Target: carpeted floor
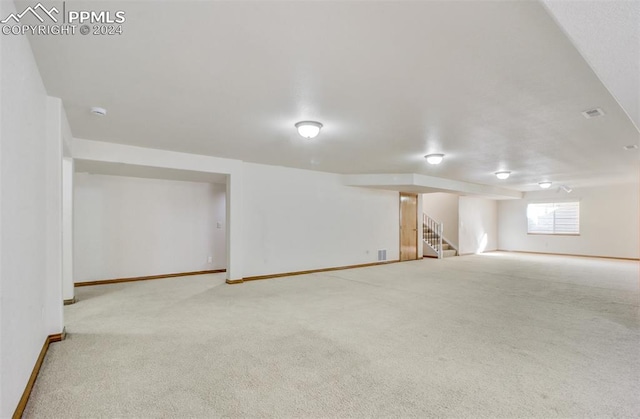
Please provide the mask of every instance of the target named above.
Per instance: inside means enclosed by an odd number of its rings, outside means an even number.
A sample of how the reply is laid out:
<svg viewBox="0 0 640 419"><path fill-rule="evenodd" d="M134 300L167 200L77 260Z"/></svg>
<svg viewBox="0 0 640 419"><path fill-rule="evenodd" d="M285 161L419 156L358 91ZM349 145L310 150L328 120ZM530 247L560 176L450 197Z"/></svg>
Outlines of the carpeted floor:
<svg viewBox="0 0 640 419"><path fill-rule="evenodd" d="M65 308L68 339L51 346L25 413L26 418L135 417L504 417L640 417L640 364L639 275L638 262L519 254L497 252L489 254L420 261L251 282L240 285L224 285L224 274L177 278L75 289L80 302Z"/></svg>

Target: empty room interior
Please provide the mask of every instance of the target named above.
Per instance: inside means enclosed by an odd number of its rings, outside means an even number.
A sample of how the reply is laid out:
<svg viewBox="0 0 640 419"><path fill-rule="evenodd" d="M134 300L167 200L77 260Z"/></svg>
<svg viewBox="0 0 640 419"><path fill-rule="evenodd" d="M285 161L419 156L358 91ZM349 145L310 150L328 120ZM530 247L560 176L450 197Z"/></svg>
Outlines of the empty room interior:
<svg viewBox="0 0 640 419"><path fill-rule="evenodd" d="M640 417L640 1L523 0L519 1L208 1L0 0L0 418L293 417L518 417Z"/></svg>

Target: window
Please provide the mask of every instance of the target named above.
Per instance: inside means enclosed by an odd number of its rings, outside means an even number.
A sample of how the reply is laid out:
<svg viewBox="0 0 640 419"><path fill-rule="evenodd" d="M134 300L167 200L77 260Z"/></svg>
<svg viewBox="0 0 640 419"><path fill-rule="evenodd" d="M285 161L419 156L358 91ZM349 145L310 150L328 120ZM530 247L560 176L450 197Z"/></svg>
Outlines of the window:
<svg viewBox="0 0 640 419"><path fill-rule="evenodd" d="M579 202L557 202L555 203L531 203L527 205L528 234L546 234L569 235L579 235Z"/></svg>

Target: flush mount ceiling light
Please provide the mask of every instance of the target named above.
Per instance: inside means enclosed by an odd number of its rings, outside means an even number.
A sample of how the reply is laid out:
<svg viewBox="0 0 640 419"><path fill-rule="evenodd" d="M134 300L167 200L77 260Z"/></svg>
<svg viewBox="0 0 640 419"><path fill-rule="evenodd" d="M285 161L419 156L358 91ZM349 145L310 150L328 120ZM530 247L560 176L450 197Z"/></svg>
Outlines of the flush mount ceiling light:
<svg viewBox="0 0 640 419"><path fill-rule="evenodd" d="M538 185L543 189L548 189L552 184L552 182L548 181L542 181L544 182L539 182Z"/></svg>
<svg viewBox="0 0 640 419"><path fill-rule="evenodd" d="M505 179L509 178L509 177L511 173L510 171L498 171L500 172L495 172L496 177L501 180L505 180Z"/></svg>
<svg viewBox="0 0 640 419"><path fill-rule="evenodd" d="M630 151L632 150L636 150L638 149L638 145L634 144L630 145L623 146L624 150Z"/></svg>
<svg viewBox="0 0 640 419"><path fill-rule="evenodd" d="M441 163L444 157L444 154L430 154L423 156L426 158L427 162L433 165L436 165Z"/></svg>
<svg viewBox="0 0 640 419"><path fill-rule="evenodd" d="M107 114L107 110L103 108L99 107L92 107L90 110L90 111L93 115L100 116L104 116Z"/></svg>
<svg viewBox="0 0 640 419"><path fill-rule="evenodd" d="M295 124L299 134L303 137L309 139L315 138L319 134L320 130L323 126L321 123L314 121L301 121Z"/></svg>
<svg viewBox="0 0 640 419"><path fill-rule="evenodd" d="M599 117L604 115L604 111L600 108L594 108L581 112L584 117L588 119Z"/></svg>

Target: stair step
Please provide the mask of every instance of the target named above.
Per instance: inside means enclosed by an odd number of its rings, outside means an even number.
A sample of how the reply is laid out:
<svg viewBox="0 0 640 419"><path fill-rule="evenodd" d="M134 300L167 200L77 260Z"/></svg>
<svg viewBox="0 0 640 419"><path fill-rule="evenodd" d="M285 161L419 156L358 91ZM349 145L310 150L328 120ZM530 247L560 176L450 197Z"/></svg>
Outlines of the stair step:
<svg viewBox="0 0 640 419"><path fill-rule="evenodd" d="M450 257L455 256L457 255L457 251L453 249L449 249L451 250L444 250L443 253L443 257Z"/></svg>
<svg viewBox="0 0 640 419"><path fill-rule="evenodd" d="M434 237L426 237L424 238L430 245L438 247L437 246L439 245L439 239ZM443 246L443 250L447 250L451 249L451 245L443 241L442 248Z"/></svg>

